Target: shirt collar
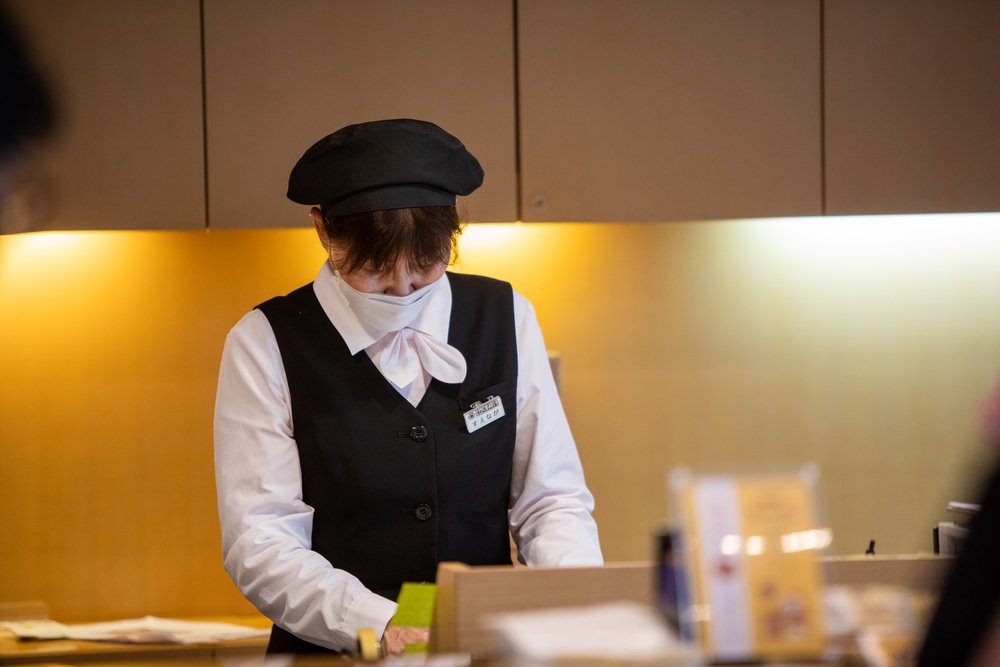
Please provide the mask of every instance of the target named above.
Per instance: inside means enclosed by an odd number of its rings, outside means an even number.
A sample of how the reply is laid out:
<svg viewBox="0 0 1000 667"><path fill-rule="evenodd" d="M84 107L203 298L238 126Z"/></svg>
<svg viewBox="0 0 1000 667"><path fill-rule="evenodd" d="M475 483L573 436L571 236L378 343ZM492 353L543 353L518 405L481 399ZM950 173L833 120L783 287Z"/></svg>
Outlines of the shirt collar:
<svg viewBox="0 0 1000 667"><path fill-rule="evenodd" d="M385 336L386 332L372 329L360 321L350 307L340 288L328 262L324 262L313 284L313 289L326 315L344 339L352 355L370 346ZM442 278L442 283L428 298L428 303L416 318L408 327L422 331L446 343L448 339L452 298L447 272Z"/></svg>

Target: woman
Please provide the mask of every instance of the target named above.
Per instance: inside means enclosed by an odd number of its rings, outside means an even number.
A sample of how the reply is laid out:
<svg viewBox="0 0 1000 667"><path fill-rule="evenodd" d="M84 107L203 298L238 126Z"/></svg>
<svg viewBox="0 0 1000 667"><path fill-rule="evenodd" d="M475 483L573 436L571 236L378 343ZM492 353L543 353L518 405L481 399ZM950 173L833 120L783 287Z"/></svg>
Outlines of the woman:
<svg viewBox="0 0 1000 667"><path fill-rule="evenodd" d="M484 174L478 162L457 139L430 122L402 119L350 125L310 146L290 174L288 197L306 206L328 257L313 283L256 307L231 330L223 353L215 417L216 471L226 570L246 597L275 623L268 651L290 653L353 649L358 629L374 628L386 652L399 654L405 644L427 641L426 629L391 626L399 587L406 581L434 581L438 562L455 560L475 565L510 563L509 535L514 537L520 558L529 565L594 565L602 562L590 495L550 371L542 337L532 306L508 284L482 277L447 273L461 229L455 198L479 188Z"/></svg>

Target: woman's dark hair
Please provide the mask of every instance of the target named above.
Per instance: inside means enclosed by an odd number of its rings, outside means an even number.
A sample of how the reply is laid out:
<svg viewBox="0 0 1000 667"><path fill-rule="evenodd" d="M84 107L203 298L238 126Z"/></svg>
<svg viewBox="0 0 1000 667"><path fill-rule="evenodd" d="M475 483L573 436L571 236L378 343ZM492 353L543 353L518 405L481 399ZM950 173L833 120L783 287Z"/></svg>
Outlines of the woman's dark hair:
<svg viewBox="0 0 1000 667"><path fill-rule="evenodd" d="M346 253L345 264L337 268L346 274L363 268L378 273L392 270L400 259L405 259L413 266L423 271L441 263L449 264L457 258L457 242L464 225L455 206L426 207L380 210L339 216L323 214L323 222L329 250L335 248Z"/></svg>

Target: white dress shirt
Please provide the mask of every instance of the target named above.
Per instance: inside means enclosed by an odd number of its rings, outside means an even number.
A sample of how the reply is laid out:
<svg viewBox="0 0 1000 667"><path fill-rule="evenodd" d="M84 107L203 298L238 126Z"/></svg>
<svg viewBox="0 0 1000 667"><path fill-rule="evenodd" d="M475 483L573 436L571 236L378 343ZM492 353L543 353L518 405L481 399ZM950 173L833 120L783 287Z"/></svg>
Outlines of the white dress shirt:
<svg viewBox="0 0 1000 667"><path fill-rule="evenodd" d="M373 628L379 636L395 612L397 604L367 590L353 574L337 569L311 547L313 509L303 502L301 475L286 377L276 340L265 315L257 309L244 316L228 334L222 357L215 416L215 466L225 568L246 598L277 625L312 643L338 650L355 648L358 629ZM543 338L531 303L515 291L514 310L518 357L517 424L508 521L522 560L530 566L597 565L603 563L593 512L593 497L585 485L581 464L551 373ZM390 335L366 329L350 309L326 263L312 286L323 309L354 354L365 349L378 367ZM410 327L447 342L451 305L451 291L447 276ZM430 376L425 369L398 391L416 406L428 387ZM401 338L395 346L414 343Z"/></svg>

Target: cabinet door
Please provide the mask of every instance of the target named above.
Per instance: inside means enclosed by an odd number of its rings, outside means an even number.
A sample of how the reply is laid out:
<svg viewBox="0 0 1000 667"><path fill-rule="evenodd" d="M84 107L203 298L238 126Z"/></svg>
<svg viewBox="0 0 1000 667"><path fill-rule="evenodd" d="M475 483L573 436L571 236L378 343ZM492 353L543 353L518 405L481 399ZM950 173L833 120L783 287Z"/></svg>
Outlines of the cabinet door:
<svg viewBox="0 0 1000 667"><path fill-rule="evenodd" d="M200 13L199 0L16 0L7 3L28 45L50 80L58 106L58 125L37 166L38 177L48 195L50 216L26 230L204 229L205 220Z"/></svg>
<svg viewBox="0 0 1000 667"><path fill-rule="evenodd" d="M938 0L827 0L824 6L825 68L826 201L828 214L922 213L1000 210L1000 4L994 0L963 0L957 3Z"/></svg>
<svg viewBox="0 0 1000 667"><path fill-rule="evenodd" d="M380 0L205 0L205 49L209 214L210 228L300 227L310 225L305 208L286 200L287 180L293 164L312 143L348 123L407 116L434 122L461 139L485 167L485 185L468 198L469 217L475 221L512 221L516 211L513 8L509 0L427 0L420 2Z"/></svg>
<svg viewBox="0 0 1000 667"><path fill-rule="evenodd" d="M632 221L802 215L821 214L820 0L524 0L518 3L521 213L525 221Z"/></svg>

